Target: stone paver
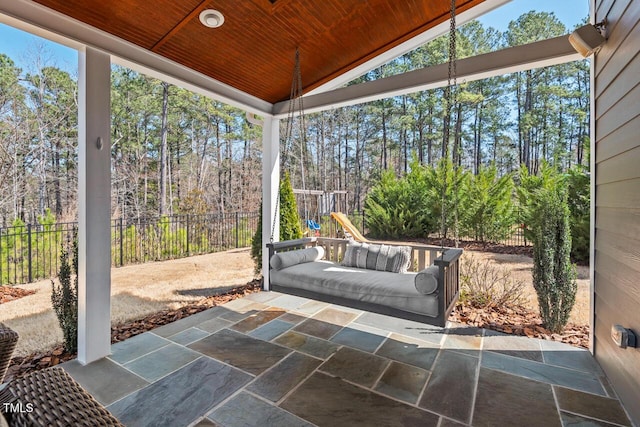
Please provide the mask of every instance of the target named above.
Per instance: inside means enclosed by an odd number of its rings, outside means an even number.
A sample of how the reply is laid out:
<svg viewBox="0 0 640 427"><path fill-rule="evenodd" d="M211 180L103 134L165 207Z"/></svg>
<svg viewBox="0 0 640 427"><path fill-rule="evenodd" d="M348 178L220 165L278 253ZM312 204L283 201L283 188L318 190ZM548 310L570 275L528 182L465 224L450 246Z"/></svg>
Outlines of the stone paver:
<svg viewBox="0 0 640 427"><path fill-rule="evenodd" d="M552 388L547 384L504 373L482 368L480 372L475 410L473 417L473 426L491 426L502 425L535 427L539 426L560 427L561 421L555 405Z"/></svg>
<svg viewBox="0 0 640 427"><path fill-rule="evenodd" d="M442 350L432 369L431 376L419 403L421 407L464 423L468 423L472 415L473 401L478 365L478 359L467 355L447 350Z"/></svg>
<svg viewBox="0 0 640 427"><path fill-rule="evenodd" d="M577 389L590 393L605 395L605 392L598 378L588 373L555 366L529 360L528 358L519 358L491 352L484 352L482 359L482 366L488 368L505 372L539 381Z"/></svg>
<svg viewBox="0 0 640 427"><path fill-rule="evenodd" d="M276 402L283 397L316 369L322 362L315 358L296 352L288 356L281 362L264 373L251 384L246 389L271 401Z"/></svg>
<svg viewBox="0 0 640 427"><path fill-rule="evenodd" d="M121 366L109 359L105 358L87 365L82 365L76 360L71 361L61 365L79 384L97 400L104 405L108 405L127 395L148 385L150 383L145 380L131 371Z"/></svg>
<svg viewBox="0 0 640 427"><path fill-rule="evenodd" d="M170 344L124 365L124 367L148 381L152 382L183 367L187 364L202 356L201 354L175 344Z"/></svg>
<svg viewBox="0 0 640 427"><path fill-rule="evenodd" d="M329 357L338 350L339 345L331 342L310 336L298 333L293 331L289 331L275 339L274 342L310 355L318 358L325 359Z"/></svg>
<svg viewBox="0 0 640 427"><path fill-rule="evenodd" d="M259 426L266 424L281 427L313 427L313 425L278 407L269 404L247 393L240 393L212 413L208 418L226 427L236 427Z"/></svg>
<svg viewBox="0 0 640 427"><path fill-rule="evenodd" d="M421 392L430 375L429 371L413 366L396 362L392 362L382 376L375 387L375 390L395 398L412 404L416 403Z"/></svg>
<svg viewBox="0 0 640 427"><path fill-rule="evenodd" d="M108 407L111 412L124 424L129 427L148 426L171 426L188 425L251 381L252 377L245 373L209 358L203 357L168 376L130 395Z"/></svg>
<svg viewBox="0 0 640 427"><path fill-rule="evenodd" d="M345 347L344 347L339 350L320 366L320 370L329 374L369 388L373 387L376 381L390 362L389 360L369 353Z"/></svg>
<svg viewBox="0 0 640 427"><path fill-rule="evenodd" d="M278 362L292 351L284 347L250 337L239 332L224 329L190 345L189 348L255 375L261 373Z"/></svg>
<svg viewBox="0 0 640 427"><path fill-rule="evenodd" d="M138 358L155 350L170 344L171 342L152 333L147 332L116 344L112 345L112 353L110 357L113 360L119 363L126 363Z"/></svg>
<svg viewBox="0 0 640 427"><path fill-rule="evenodd" d="M388 426L392 427L419 426L424 427L437 426L439 418L437 415L377 394L339 379L320 373L315 373L294 393L282 403L281 407L298 416L320 426L342 425L347 426Z"/></svg>
<svg viewBox="0 0 640 427"><path fill-rule="evenodd" d="M62 366L87 390L128 426L166 425L177 426L279 426L342 425L435 426L445 427L505 425L586 426L632 425L603 372L589 352L562 344L456 325L440 328L273 292L262 292L207 310L114 345L111 357L82 367L76 360Z"/></svg>

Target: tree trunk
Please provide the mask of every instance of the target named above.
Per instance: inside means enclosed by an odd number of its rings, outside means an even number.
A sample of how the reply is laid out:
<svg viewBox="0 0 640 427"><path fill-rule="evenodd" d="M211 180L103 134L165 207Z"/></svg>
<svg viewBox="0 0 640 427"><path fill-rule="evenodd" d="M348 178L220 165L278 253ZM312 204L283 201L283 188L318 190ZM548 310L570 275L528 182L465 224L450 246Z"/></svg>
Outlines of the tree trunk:
<svg viewBox="0 0 640 427"><path fill-rule="evenodd" d="M159 206L159 214L162 216L167 214L167 187L168 177L167 173L168 151L167 143L168 133L168 108L169 84L165 82L162 82L163 96L162 100L161 131L160 158L159 173L160 177L159 190L160 195Z"/></svg>

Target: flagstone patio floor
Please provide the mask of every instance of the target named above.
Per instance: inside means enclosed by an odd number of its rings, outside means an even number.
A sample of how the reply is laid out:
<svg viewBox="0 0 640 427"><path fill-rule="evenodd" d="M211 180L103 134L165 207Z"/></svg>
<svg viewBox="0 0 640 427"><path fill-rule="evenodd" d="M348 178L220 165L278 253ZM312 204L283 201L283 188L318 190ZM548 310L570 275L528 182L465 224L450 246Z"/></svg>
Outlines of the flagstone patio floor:
<svg viewBox="0 0 640 427"><path fill-rule="evenodd" d="M71 376L127 426L371 426L591 426L632 425L606 378L590 352L563 344L456 325L444 329L273 292L261 292L230 302L113 345L111 357L82 367L76 360L62 365Z"/></svg>

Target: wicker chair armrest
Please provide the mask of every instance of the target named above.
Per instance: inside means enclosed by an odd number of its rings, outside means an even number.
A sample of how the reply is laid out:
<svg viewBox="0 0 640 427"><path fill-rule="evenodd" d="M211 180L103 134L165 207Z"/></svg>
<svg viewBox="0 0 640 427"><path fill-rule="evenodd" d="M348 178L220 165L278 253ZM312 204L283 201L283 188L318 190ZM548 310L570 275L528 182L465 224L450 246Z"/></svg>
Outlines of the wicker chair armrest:
<svg viewBox="0 0 640 427"><path fill-rule="evenodd" d="M0 383L4 382L4 378L17 343L19 336L15 331L0 322Z"/></svg>
<svg viewBox="0 0 640 427"><path fill-rule="evenodd" d="M14 379L0 395L0 405L11 426L61 426L123 426L118 420L90 395L70 376L61 368L55 367L29 373L21 378Z"/></svg>

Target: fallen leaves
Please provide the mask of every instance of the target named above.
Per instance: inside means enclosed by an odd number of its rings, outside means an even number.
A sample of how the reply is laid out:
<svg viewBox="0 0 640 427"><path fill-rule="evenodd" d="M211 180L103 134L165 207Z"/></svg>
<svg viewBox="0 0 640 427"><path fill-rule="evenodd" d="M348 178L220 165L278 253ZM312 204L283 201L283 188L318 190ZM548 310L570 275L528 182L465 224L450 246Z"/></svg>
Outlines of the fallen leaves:
<svg viewBox="0 0 640 427"><path fill-rule="evenodd" d="M537 313L522 306L493 306L482 308L477 308L466 302L458 302L455 309L451 314L449 320L457 322L510 334L557 341L585 348L589 348L589 325L578 325L569 323L561 334L555 334L548 330L542 325L542 321Z"/></svg>
<svg viewBox="0 0 640 427"><path fill-rule="evenodd" d="M9 286L0 286L0 304L6 303L35 293L35 290L26 290L21 288Z"/></svg>

